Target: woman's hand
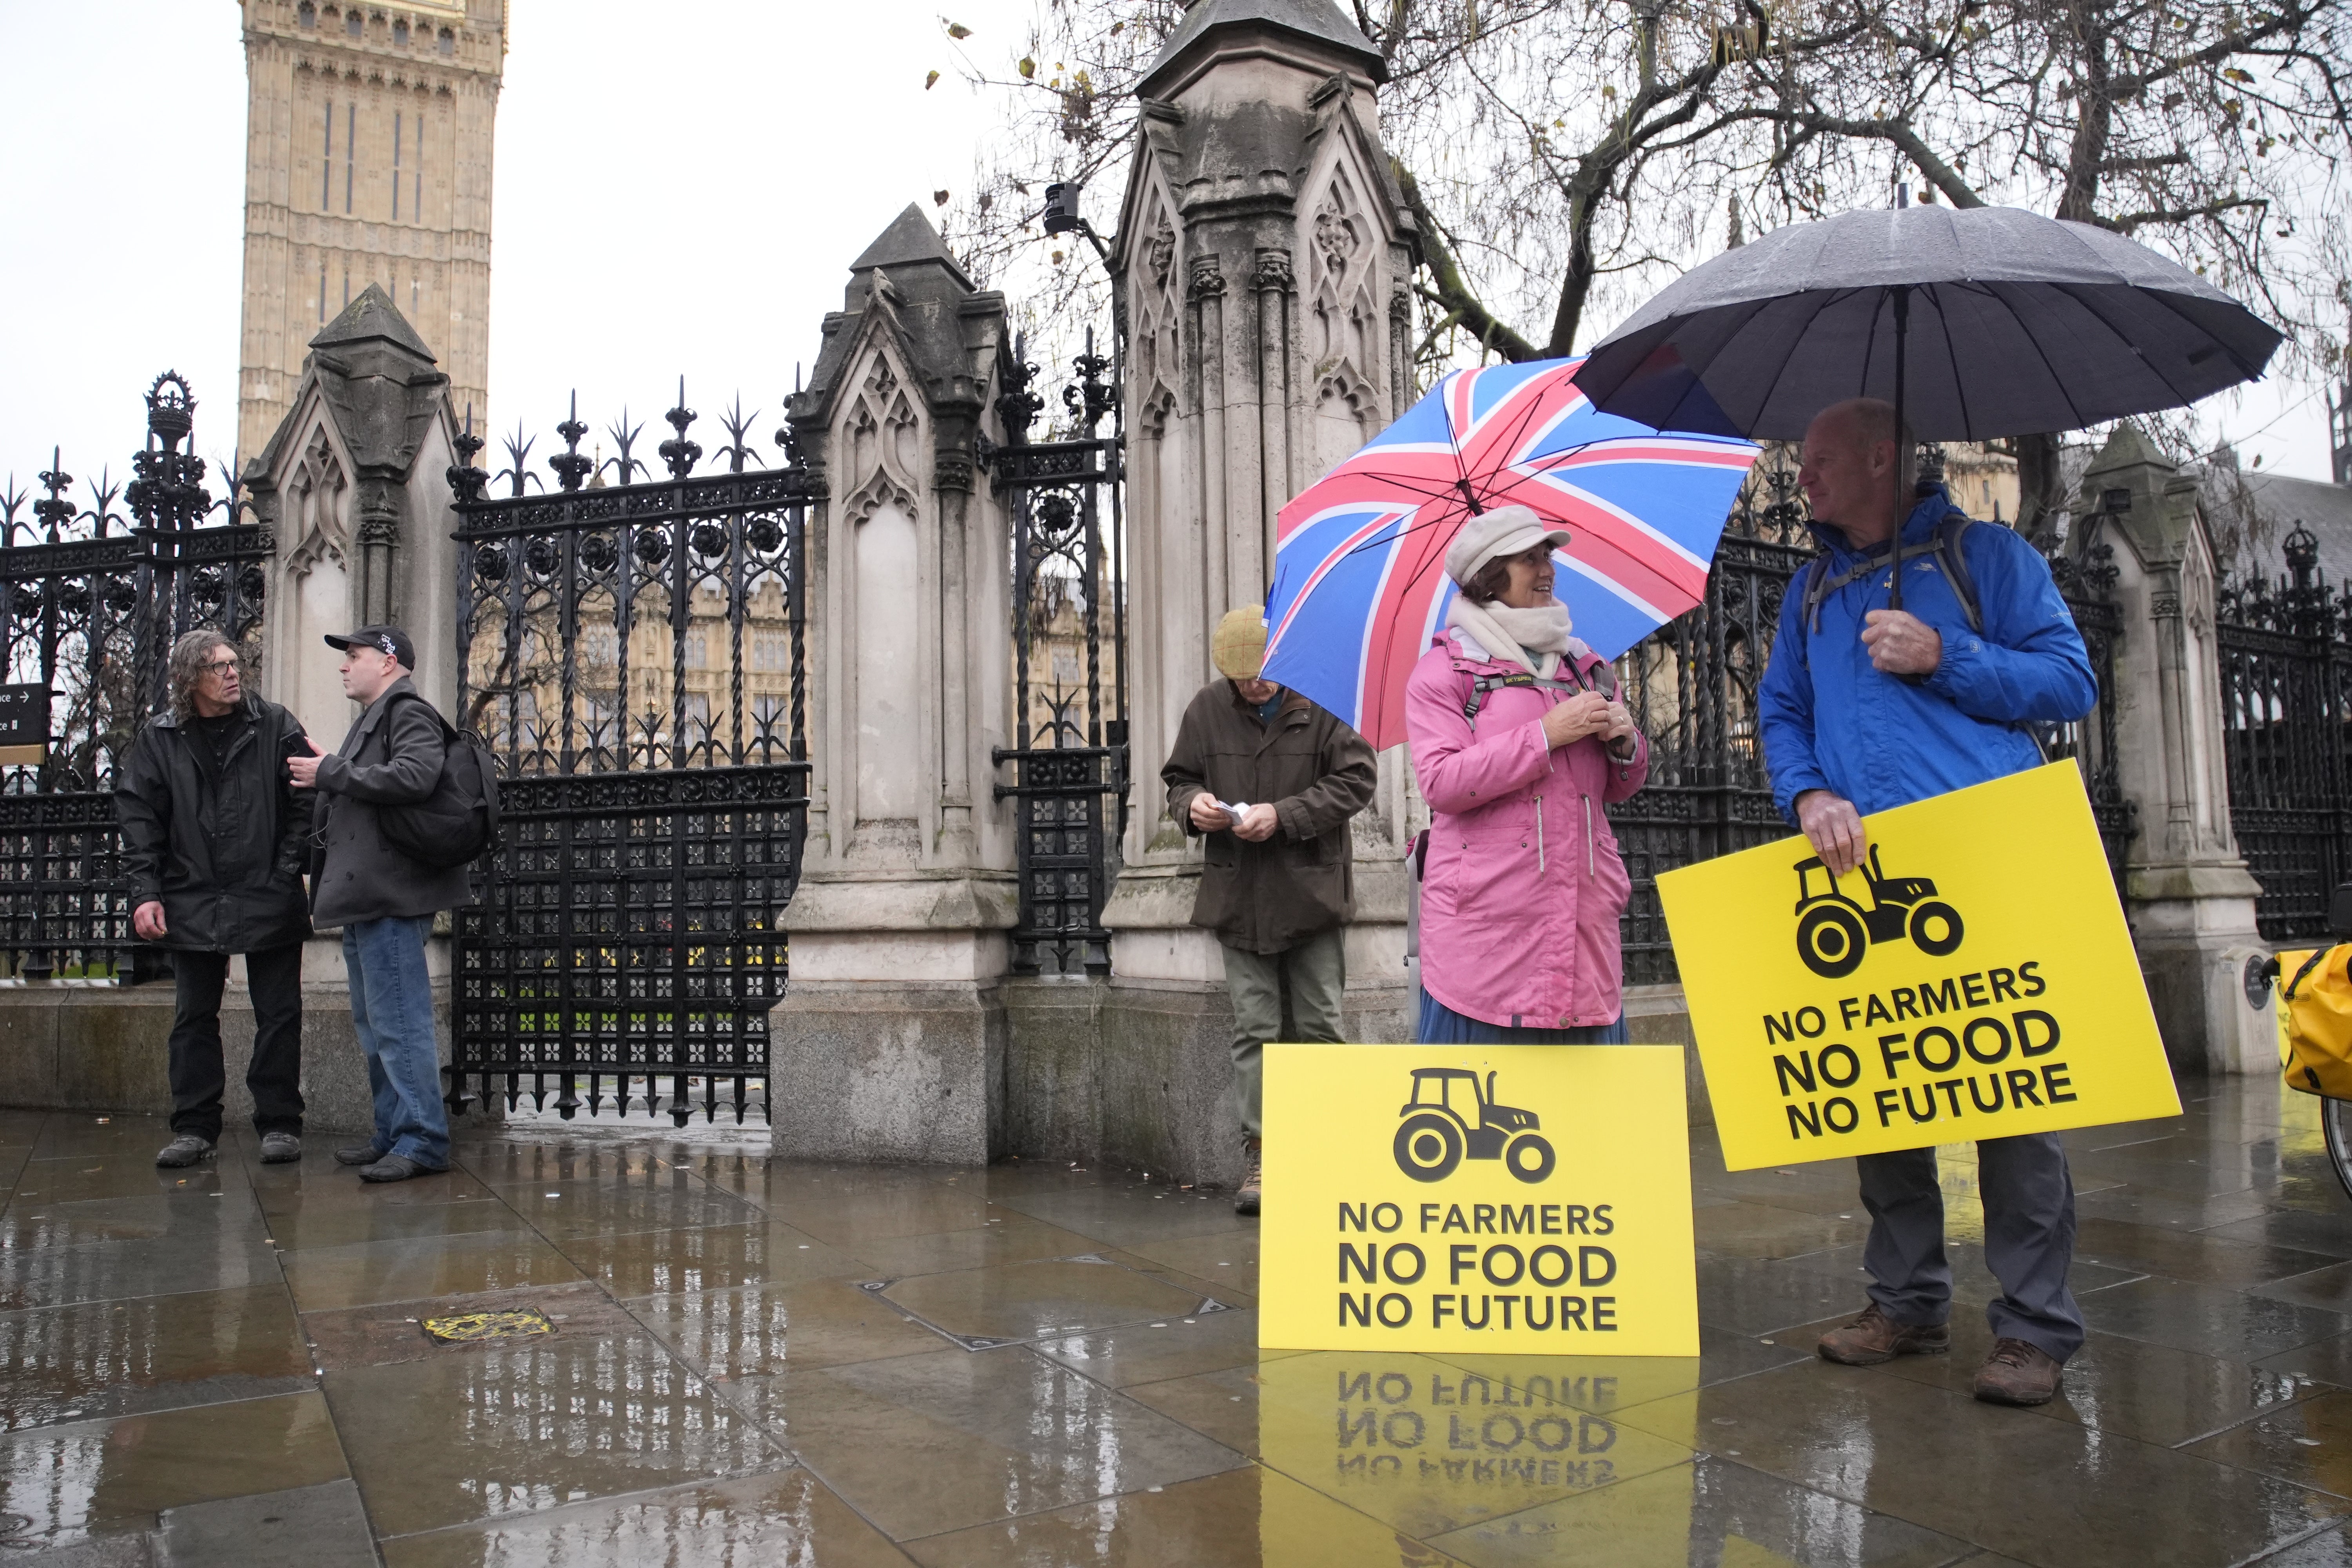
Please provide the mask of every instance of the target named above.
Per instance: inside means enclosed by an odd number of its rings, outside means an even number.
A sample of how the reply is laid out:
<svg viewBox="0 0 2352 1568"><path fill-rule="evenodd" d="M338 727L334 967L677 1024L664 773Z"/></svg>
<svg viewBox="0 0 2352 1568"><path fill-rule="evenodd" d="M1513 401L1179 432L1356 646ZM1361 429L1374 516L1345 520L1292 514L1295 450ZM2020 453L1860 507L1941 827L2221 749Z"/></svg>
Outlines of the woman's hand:
<svg viewBox="0 0 2352 1568"><path fill-rule="evenodd" d="M1553 750L1609 729L1611 703L1598 692L1583 691L1549 708L1541 721L1548 746Z"/></svg>
<svg viewBox="0 0 2352 1568"><path fill-rule="evenodd" d="M1631 761L1637 754L1636 728L1622 700L1613 700L1608 705L1609 722L1603 736L1609 751L1622 761Z"/></svg>

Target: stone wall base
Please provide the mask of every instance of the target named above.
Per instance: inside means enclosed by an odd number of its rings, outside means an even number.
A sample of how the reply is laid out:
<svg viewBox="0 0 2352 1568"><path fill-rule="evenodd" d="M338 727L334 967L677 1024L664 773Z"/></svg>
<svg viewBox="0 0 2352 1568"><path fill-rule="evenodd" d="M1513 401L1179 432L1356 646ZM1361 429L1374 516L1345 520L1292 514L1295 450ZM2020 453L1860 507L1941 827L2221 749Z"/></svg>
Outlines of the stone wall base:
<svg viewBox="0 0 2352 1568"><path fill-rule="evenodd" d="M979 1163L1013 1150L1004 1140L1007 1023L1003 990L997 982L902 983L870 981L794 981L787 998L769 1013L772 1148L782 1157L846 1161Z"/></svg>
<svg viewBox="0 0 2352 1568"><path fill-rule="evenodd" d="M0 1104L22 1108L123 1114L167 1115L172 1109L166 1047L174 1012L174 990L169 982L136 986L67 982L0 984ZM365 1062L352 1028L347 988L338 983L305 983L301 1086L306 1103L305 1131L369 1133L374 1121ZM245 986L234 978L223 999L221 1027L227 1085L224 1101L224 1127L251 1126L252 1103L244 1080L254 1039L255 1016ZM447 988L437 984L436 1012L442 1062L449 1062Z"/></svg>

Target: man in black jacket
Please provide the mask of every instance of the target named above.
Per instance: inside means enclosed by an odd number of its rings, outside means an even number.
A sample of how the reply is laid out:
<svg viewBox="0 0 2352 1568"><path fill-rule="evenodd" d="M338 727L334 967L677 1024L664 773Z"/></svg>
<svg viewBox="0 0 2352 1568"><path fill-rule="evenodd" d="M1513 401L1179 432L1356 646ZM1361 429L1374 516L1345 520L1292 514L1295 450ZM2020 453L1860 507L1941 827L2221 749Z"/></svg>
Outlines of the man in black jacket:
<svg viewBox="0 0 2352 1568"><path fill-rule="evenodd" d="M185 1168L213 1154L221 1132L225 1069L218 1016L232 954L245 955L257 1031L247 1078L265 1163L299 1160L304 1104L300 1091L301 949L310 930L301 879L310 812L290 795L288 757L309 745L301 724L289 710L243 691L238 651L217 629L184 634L169 655L170 709L142 730L119 772L115 800L137 937L173 950L177 1006L167 1049L174 1139L155 1158L159 1166Z"/></svg>
<svg viewBox="0 0 2352 1568"><path fill-rule="evenodd" d="M324 639L341 651L343 689L362 710L336 753L320 753L314 744L289 763L295 788L316 790L322 856L314 874L312 917L320 926L341 928L355 1031L368 1060L376 1122L373 1142L335 1150L335 1158L372 1183L396 1182L447 1169L450 1133L442 1091L426 942L436 912L471 901L468 868L427 866L393 847L378 823L382 808L417 805L432 795L446 762L448 742L443 721L409 679L417 659L411 638L397 626L372 626Z"/></svg>

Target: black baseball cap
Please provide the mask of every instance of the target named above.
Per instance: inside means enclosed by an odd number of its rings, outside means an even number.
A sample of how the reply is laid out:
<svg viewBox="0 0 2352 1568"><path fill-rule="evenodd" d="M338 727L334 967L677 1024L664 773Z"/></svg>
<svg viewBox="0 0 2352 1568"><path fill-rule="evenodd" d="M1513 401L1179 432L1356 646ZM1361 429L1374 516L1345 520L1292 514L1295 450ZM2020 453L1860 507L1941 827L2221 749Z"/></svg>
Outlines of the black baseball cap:
<svg viewBox="0 0 2352 1568"><path fill-rule="evenodd" d="M363 647L377 649L411 671L417 668L413 642L404 630L396 626L376 625L363 626L347 634L325 636L323 640L330 646L339 649Z"/></svg>

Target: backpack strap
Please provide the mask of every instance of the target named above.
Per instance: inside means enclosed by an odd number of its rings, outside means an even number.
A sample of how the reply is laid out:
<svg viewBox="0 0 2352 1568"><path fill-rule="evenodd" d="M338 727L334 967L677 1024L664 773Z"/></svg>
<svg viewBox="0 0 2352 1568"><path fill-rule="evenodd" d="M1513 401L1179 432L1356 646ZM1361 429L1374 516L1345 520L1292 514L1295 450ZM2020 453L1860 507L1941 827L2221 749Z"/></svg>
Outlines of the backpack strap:
<svg viewBox="0 0 2352 1568"><path fill-rule="evenodd" d="M1962 537L1975 521L1955 507L1945 513L1930 541L1901 548L1901 557L1906 563L1931 557L1940 564L1972 631L1982 633L1981 616L1974 583L1961 547ZM1870 575L1888 562L1872 558L1832 577L1830 554L1826 550L1814 558L1808 567L1802 603L1802 620L1813 636L1820 634L1822 608L1828 596L1853 582Z"/></svg>
<svg viewBox="0 0 2352 1568"><path fill-rule="evenodd" d="M2294 975L2282 989L2281 994L2284 999L2291 1003L2294 1000L2297 989L2315 969L2320 967L2337 950L2334 948L2323 948L2313 952L2299 968Z"/></svg>
<svg viewBox="0 0 2352 1568"><path fill-rule="evenodd" d="M1494 689L1535 688L1574 692L1599 690L1614 701L1616 685L1613 668L1605 665L1596 670L1594 679L1588 683L1570 660L1562 659L1573 678L1570 681L1545 679L1523 670L1507 675L1474 675L1457 665L1456 673L1464 678L1463 713L1475 737L1476 719L1486 693Z"/></svg>

